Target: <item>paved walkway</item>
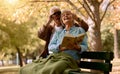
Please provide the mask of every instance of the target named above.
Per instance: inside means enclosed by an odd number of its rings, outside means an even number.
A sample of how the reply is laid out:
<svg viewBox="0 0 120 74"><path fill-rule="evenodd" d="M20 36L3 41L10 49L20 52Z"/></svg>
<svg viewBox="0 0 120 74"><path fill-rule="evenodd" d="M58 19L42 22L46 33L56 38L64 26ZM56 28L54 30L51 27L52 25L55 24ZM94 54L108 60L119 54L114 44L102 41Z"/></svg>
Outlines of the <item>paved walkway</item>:
<svg viewBox="0 0 120 74"><path fill-rule="evenodd" d="M0 74L18 74L18 71L20 67L18 66L9 66L7 67L0 67Z"/></svg>

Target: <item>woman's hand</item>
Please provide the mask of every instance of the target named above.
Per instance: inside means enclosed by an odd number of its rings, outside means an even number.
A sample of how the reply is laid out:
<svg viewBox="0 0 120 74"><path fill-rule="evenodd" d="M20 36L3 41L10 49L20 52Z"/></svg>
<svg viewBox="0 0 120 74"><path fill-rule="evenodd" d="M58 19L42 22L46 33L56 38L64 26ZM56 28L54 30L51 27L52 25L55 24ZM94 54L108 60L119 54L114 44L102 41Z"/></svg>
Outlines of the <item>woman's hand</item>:
<svg viewBox="0 0 120 74"><path fill-rule="evenodd" d="M73 50L81 51L81 47L77 44L73 44Z"/></svg>
<svg viewBox="0 0 120 74"><path fill-rule="evenodd" d="M76 44L70 43L68 46L64 47L59 46L60 50L61 51L68 50L72 50L81 51L81 47L80 46Z"/></svg>
<svg viewBox="0 0 120 74"><path fill-rule="evenodd" d="M60 51L63 51L68 49L65 47L60 47Z"/></svg>
<svg viewBox="0 0 120 74"><path fill-rule="evenodd" d="M63 47L60 45L59 47L60 51L68 50L69 48L69 50L72 49L72 45L74 44L69 44L68 46L64 47Z"/></svg>

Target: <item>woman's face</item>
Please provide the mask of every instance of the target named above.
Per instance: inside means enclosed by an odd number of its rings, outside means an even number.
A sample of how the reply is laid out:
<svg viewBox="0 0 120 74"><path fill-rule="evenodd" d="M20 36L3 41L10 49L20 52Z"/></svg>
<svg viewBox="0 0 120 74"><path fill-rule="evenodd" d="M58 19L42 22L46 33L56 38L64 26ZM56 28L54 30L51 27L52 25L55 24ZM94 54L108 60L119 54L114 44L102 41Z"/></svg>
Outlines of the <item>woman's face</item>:
<svg viewBox="0 0 120 74"><path fill-rule="evenodd" d="M73 22L73 19L71 11L67 10L66 10L62 12L61 17L62 20L64 24L70 23Z"/></svg>

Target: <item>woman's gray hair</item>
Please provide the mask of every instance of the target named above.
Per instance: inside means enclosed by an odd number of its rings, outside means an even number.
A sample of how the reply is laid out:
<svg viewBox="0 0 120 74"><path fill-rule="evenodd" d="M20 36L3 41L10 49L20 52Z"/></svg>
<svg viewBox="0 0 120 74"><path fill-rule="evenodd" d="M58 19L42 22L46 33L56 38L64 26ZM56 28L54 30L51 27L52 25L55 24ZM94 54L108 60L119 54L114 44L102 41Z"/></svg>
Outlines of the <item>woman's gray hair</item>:
<svg viewBox="0 0 120 74"><path fill-rule="evenodd" d="M63 9L65 10L61 10L61 13L68 12L73 13L68 9Z"/></svg>

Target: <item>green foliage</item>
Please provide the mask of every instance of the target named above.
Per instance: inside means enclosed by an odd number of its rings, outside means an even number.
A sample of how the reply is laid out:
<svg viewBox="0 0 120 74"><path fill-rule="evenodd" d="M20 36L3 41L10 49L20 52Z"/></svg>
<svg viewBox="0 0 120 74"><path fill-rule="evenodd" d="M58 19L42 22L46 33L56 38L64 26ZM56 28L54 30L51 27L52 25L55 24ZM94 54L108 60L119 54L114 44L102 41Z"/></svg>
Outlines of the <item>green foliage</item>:
<svg viewBox="0 0 120 74"><path fill-rule="evenodd" d="M11 44L11 46L20 46L24 44L26 44L27 40L28 42L28 37L29 33L28 32L27 27L25 27L26 23L20 24L21 25L16 24L13 22L11 22L7 20L4 19L0 22L2 22L0 27L0 29L8 35L7 38L8 40L9 38L8 42L7 40L5 41ZM4 24L5 26L1 25ZM4 34L3 33L3 35L4 35ZM4 38L3 39L4 41Z"/></svg>
<svg viewBox="0 0 120 74"><path fill-rule="evenodd" d="M48 20L49 12L49 11L51 7L56 5L60 7L62 9L69 9L73 11L75 11L74 7L72 7L69 3L65 2L38 2L33 1L29 2L29 0L22 0L16 4L14 5L16 6L12 6L9 4L6 3L8 2L2 3L4 1L0 1L0 10L1 10L0 14L0 18L4 18L5 19L0 19L0 48L1 48L0 50L4 48L8 50L8 48L12 49L16 49L13 47L19 47L24 55L28 55L33 53L34 52L38 49L42 49L43 45L42 41L37 37L37 32L40 26L41 27L44 23L45 25L47 18ZM111 29L105 28L103 31L103 42L104 50L108 50L106 49L112 50L113 48L113 38L111 33L109 33L109 30ZM86 13L85 11L82 7L78 1L74 1L76 2L74 3L81 11L81 12L85 13L84 15L86 15ZM54 0L52 1L56 1L58 0ZM14 51L16 50L12 50L10 51ZM17 23L19 24L16 24Z"/></svg>
<svg viewBox="0 0 120 74"><path fill-rule="evenodd" d="M103 25L102 30L102 35L100 36L102 36L103 50L109 51L113 51L114 47L114 40L113 35L110 31L113 26L111 24L109 25Z"/></svg>
<svg viewBox="0 0 120 74"><path fill-rule="evenodd" d="M36 34L38 30L37 28L36 30L36 23L33 21L31 19L29 23L29 21L24 23L19 24L15 24L14 22L3 19L0 19L0 51L4 50L5 53L16 53L16 49L15 51L16 47L17 47L23 50L20 51L26 56L26 55L34 52L38 47L39 46L41 46L40 41L41 43L40 39L38 39ZM26 51L27 50L29 51Z"/></svg>

